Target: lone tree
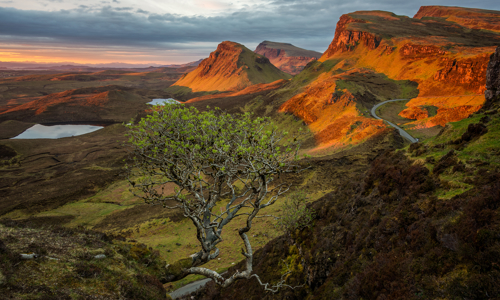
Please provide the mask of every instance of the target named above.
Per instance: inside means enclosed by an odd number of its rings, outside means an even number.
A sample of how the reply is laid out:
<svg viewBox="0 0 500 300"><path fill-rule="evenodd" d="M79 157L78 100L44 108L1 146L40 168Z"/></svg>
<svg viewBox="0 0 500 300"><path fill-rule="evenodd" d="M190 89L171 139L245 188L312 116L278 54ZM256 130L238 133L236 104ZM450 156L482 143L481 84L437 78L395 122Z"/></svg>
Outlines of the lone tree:
<svg viewBox="0 0 500 300"><path fill-rule="evenodd" d="M190 219L196 228L200 249L197 253L167 266L166 282L176 281L190 274L200 274L211 278L222 287L226 287L238 279L256 277L262 285L258 275L252 273L253 251L247 233L251 230L253 219L264 216L258 214L261 210L275 203L279 197L289 190L291 185L286 183L271 184L280 174L300 171L296 163L298 150L300 145L296 138L285 141L286 133L278 131L268 118L252 118L251 114L231 115L217 110L201 112L194 108L179 104L175 105L156 106L152 113L135 125L129 125L129 141L132 146L133 162L130 168L129 180L135 194L151 204L160 204L167 208L180 208L185 216ZM214 259L219 255L218 244L223 241L224 226L239 216L246 218L245 226L237 230L243 242L242 254L246 260L246 270L234 273L226 279L213 270L201 266ZM169 183L174 183L178 187L173 194L164 194L164 186ZM284 285L282 280L278 285L269 288L269 284L263 284L266 289L274 291ZM225 208L214 210L218 204Z"/></svg>

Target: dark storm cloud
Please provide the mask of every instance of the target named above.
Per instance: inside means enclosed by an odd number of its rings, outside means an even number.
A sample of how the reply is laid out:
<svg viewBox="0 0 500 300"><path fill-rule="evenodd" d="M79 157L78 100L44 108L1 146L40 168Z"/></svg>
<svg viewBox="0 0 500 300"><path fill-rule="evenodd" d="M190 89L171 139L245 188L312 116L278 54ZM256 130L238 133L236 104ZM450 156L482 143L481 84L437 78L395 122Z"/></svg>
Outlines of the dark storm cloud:
<svg viewBox="0 0 500 300"><path fill-rule="evenodd" d="M333 38L336 22L342 14L360 10L385 10L412 16L416 13L420 5L446 5L448 1L423 2L415 5L412 1L380 0L375 3L364 0L341 1L323 0L310 1L296 0L276 0L267 4L212 17L200 16L184 16L173 14L155 14L140 9L136 10L129 7L115 7L107 6L96 8L83 5L74 10L46 11L31 11L0 7L0 41L29 40L33 43L68 43L101 46L110 45L117 46L180 47L179 45L201 42L218 43L224 40L231 40L243 43L255 44L265 40L291 42L301 47L320 51L324 51ZM476 7L500 10L500 3L496 0L473 3ZM470 6L469 1L453 1L454 6ZM114 4L120 2L113 0Z"/></svg>

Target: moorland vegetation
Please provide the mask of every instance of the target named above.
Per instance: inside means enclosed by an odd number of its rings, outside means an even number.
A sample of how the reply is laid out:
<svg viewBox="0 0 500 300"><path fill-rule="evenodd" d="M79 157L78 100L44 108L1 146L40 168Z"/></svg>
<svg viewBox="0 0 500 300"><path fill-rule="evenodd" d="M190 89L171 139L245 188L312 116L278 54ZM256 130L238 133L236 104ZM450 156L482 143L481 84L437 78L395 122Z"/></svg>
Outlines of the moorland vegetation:
<svg viewBox="0 0 500 300"><path fill-rule="evenodd" d="M226 114L253 113L253 118L270 118L279 129L295 135L302 129L300 154L312 155L297 162L304 172L283 174L268 187L273 188L282 183L292 186L284 199L266 208L266 214L286 216L292 204L311 218L307 225L283 228L272 218L254 219L248 238L253 250L253 271L267 284L285 283L298 288L268 294L255 278L237 281L225 289L212 284L191 296L198 299L453 299L486 299L500 296L499 208L500 122L499 102L500 44L498 11L435 6L423 8L412 18L379 11L349 13L339 19L332 43L319 59L310 61L301 72L292 77L273 66L269 60L233 42L224 42L208 59L191 65L137 70L11 71L0 82L0 293L10 299L168 299L168 292L202 277L194 274L170 283L166 266L200 251L197 229L181 210L160 209L135 196L124 173L127 139L125 121L136 124L156 111L146 104L153 98L175 98L204 115L212 114L206 106L218 107ZM239 229L246 227L246 218L235 218L224 226L224 240L217 244L221 254L202 266L227 277L246 267L241 255ZM85 135L54 140L10 140L34 123L87 123L107 125L104 129ZM376 114L400 126L420 141L410 145L399 133L369 114L375 104L394 98L409 100L382 105ZM173 185L163 186L167 196L176 193ZM268 41L271 49L292 48ZM243 191L244 183L234 190Z"/></svg>

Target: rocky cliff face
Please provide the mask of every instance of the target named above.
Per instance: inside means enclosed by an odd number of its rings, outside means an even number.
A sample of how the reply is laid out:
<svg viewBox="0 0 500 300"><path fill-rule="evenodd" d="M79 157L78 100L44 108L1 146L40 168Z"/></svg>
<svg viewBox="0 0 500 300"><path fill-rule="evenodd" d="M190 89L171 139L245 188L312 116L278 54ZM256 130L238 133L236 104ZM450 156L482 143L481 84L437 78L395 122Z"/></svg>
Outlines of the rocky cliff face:
<svg viewBox="0 0 500 300"><path fill-rule="evenodd" d="M288 79L290 76L278 69L265 57L254 53L242 45L229 41L225 41L218 45L216 51L212 52L209 57L201 62L195 70L187 74L173 85L190 88L192 92L207 91L234 91L241 90L254 84L263 83L269 83L281 79Z"/></svg>
<svg viewBox="0 0 500 300"><path fill-rule="evenodd" d="M485 86L486 78L485 77L490 55L484 54L473 58L461 59L457 59L451 58L443 60L444 67L435 73L434 80L443 82L457 86L460 85L465 89L473 92L479 94L483 93L487 87Z"/></svg>
<svg viewBox="0 0 500 300"><path fill-rule="evenodd" d="M268 58L272 64L288 74L295 75L302 71L307 64L308 63L321 57L321 53L296 47L290 44L265 41L260 43L254 52L264 56Z"/></svg>
<svg viewBox="0 0 500 300"><path fill-rule="evenodd" d="M500 46L497 48L495 53L491 55L490 60L488 66L486 77L486 88L485 95L486 101L484 107L486 109L490 108L496 103L500 103Z"/></svg>
<svg viewBox="0 0 500 300"><path fill-rule="evenodd" d="M243 70L243 66L238 67L237 63L239 56L243 51L243 49L230 42L224 42L219 44L216 51L212 52L209 57L201 62L198 67L199 71L198 75L201 77L209 77L219 75L226 77L228 77L234 74L240 75Z"/></svg>
<svg viewBox="0 0 500 300"><path fill-rule="evenodd" d="M354 18L349 15L342 15L337 24L334 38L328 49L325 52L322 57L322 59L327 59L331 57L338 52L342 53L343 52L352 51L359 42L366 46L371 50L373 50L379 46L381 39L382 38L371 33L353 30L348 30L348 24L353 23L366 23L366 21L359 19Z"/></svg>
<svg viewBox="0 0 500 300"><path fill-rule="evenodd" d="M384 79L381 75L368 70L355 69L348 72L336 75L328 73L323 74L311 84L304 88L303 92L296 95L284 103L280 108L280 112L289 112L302 119L314 134L318 147L315 151L330 147L341 147L351 144L356 144L383 132L387 128L382 121L371 118L366 115L366 105L377 101L374 94L391 93L397 94L397 85Z"/></svg>
<svg viewBox="0 0 500 300"><path fill-rule="evenodd" d="M343 131L342 127L332 125L339 123L336 119L321 115L330 113L326 110L313 112L327 97L318 92L322 85L317 82L326 82L325 77L355 69L368 69L381 73L394 80L409 80L418 84L419 107L429 106L436 107L437 115L429 116L418 107L410 107L403 115L420 121L419 126L425 128L460 120L480 109L483 102L478 103L478 98L474 95L481 95L485 92L486 73L489 57L500 42L500 34L485 30L475 30L465 23L446 16L455 10L462 17L481 19L491 25L500 22L500 12L460 8L445 9L441 7L421 8L416 19L381 11L361 11L343 15L337 24L334 39L319 61L325 64L334 64L330 75L323 74L306 87L308 101L299 101L298 95L282 106L282 110L292 112L303 119L313 130L319 119L321 124L331 124L323 127L336 132ZM344 86L354 94L359 93L357 103L364 91L355 88L351 85ZM318 138L324 142L327 136L333 137L333 134L318 134ZM335 84L338 80L332 77L330 84ZM373 93L374 98L382 99L379 94ZM451 98L465 95L470 98ZM490 27L481 25L481 29ZM394 95L386 99L398 97Z"/></svg>

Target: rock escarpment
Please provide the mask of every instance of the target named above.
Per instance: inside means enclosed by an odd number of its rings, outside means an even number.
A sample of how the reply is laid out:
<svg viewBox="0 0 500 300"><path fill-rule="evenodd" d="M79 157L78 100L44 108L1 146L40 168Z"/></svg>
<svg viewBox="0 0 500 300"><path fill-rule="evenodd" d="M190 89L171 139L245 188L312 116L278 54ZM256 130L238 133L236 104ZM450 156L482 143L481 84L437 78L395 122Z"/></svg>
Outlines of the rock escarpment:
<svg viewBox="0 0 500 300"><path fill-rule="evenodd" d="M486 101L484 107L486 109L490 108L496 103L500 103L500 45L494 54L492 54L489 62L486 77L486 88L485 95Z"/></svg>
<svg viewBox="0 0 500 300"><path fill-rule="evenodd" d="M366 23L366 21L359 19L357 19L349 15L342 15L337 24L334 38L332 42L322 57L326 58L330 57L339 52L342 53L342 52L353 51L356 46L360 43L366 46L371 50L373 50L379 46L381 39L381 37L368 32L359 31L355 30L348 30L348 23Z"/></svg>
<svg viewBox="0 0 500 300"><path fill-rule="evenodd" d="M479 94L484 92L485 88L485 76L489 60L489 54L484 54L473 58L468 58L459 60L453 58L445 60L444 64L444 68L436 72L434 76L434 80L444 82L455 85L462 85L465 89Z"/></svg>
<svg viewBox="0 0 500 300"><path fill-rule="evenodd" d="M416 19L420 19L428 17L440 18L460 24L462 26L472 29L483 29L500 32L500 22L499 18L500 14L498 11L458 7L436 6L422 6L414 17Z"/></svg>
<svg viewBox="0 0 500 300"><path fill-rule="evenodd" d="M290 78L290 76L272 65L266 57L254 53L243 45L234 42L226 41L218 45L216 51L212 52L209 57L201 62L195 70L187 74L175 83L174 86L187 87L193 92L208 91L238 91L255 84L273 82L277 80Z"/></svg>
<svg viewBox="0 0 500 300"><path fill-rule="evenodd" d="M416 118L415 128L422 129L462 120L481 108L484 103L486 73L489 57L500 43L500 34L494 31L484 29L489 27L484 24L479 24L478 30L454 19L441 16L442 7L421 9L417 19L382 11L360 11L347 14L342 16L336 26L335 36L327 50L318 61L323 64L315 69L326 69L304 88L307 95L297 94L281 107L282 111L291 112L310 124L311 129L323 143L330 137L338 137L339 132L349 132L349 128L363 128L352 124L340 124L335 114L330 113L328 109L316 110L319 103L325 104L330 95L323 92L325 83L332 87L342 78L338 74L369 69L376 73L385 75L388 80L408 80L418 85L418 95L408 95L403 91L383 95L376 92L376 83L361 88L352 81L338 85L337 90L346 90L356 97L355 106L358 111L350 110L351 118L359 117L372 107L360 103L365 99L372 99L376 102L396 98L413 98L418 96L417 100L408 103L407 117ZM493 26L500 22L500 12L461 8L452 8L464 16L478 18ZM429 115L415 107L436 107L436 115ZM355 80L361 80L365 74L359 74ZM324 130L332 132L326 135Z"/></svg>
<svg viewBox="0 0 500 300"><path fill-rule="evenodd" d="M291 45L293 44L265 41L260 43L254 52L264 56L268 58L272 64L288 74L295 75L302 71L307 64L308 63L321 57L321 53L315 51L307 50Z"/></svg>

